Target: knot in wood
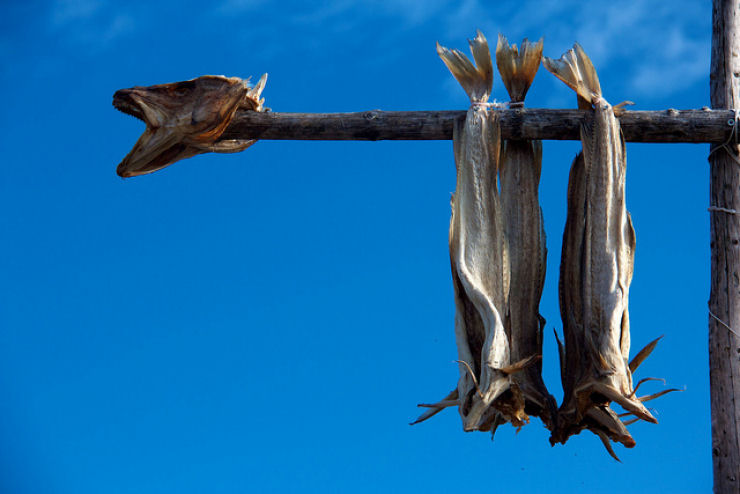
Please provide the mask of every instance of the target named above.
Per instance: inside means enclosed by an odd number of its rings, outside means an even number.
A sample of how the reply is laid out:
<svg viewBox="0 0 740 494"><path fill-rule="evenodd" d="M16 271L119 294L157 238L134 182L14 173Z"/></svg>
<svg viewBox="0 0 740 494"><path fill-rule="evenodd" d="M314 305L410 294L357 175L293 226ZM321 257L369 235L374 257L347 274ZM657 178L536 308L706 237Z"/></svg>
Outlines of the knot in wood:
<svg viewBox="0 0 740 494"><path fill-rule="evenodd" d="M364 118L369 121L371 121L376 120L380 118L380 110L370 110L372 111L368 111L364 114Z"/></svg>

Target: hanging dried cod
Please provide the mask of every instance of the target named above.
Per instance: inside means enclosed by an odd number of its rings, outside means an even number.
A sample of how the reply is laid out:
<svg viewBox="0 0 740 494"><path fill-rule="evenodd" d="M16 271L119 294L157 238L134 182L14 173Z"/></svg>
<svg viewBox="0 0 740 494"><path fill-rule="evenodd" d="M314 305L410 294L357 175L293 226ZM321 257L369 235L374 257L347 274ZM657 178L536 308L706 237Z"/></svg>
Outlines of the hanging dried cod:
<svg viewBox="0 0 740 494"><path fill-rule="evenodd" d="M265 73L254 87L250 87L247 80L234 77L214 76L202 76L192 80L151 86L122 89L114 94L113 105L119 110L142 120L147 124L146 129L133 148L118 166L117 173L123 177L130 177L154 172L180 160L207 152L230 153L242 151L253 144L256 140L229 140L217 141L226 129L239 108L256 111L263 111L264 98L260 99L267 77Z"/></svg>
<svg viewBox="0 0 740 494"><path fill-rule="evenodd" d="M611 455L615 457L608 438L633 448L635 442L618 416L609 406L613 400L638 419L658 423L642 402L672 390L649 397L635 397L638 385L633 388L632 373L654 348L657 340L651 343L628 364L630 337L628 309L628 294L633 272L635 236L630 216L625 207L625 180L626 166L624 141L612 106L602 98L598 77L590 60L576 43L574 47L558 60L543 58L545 67L578 93L579 108L591 111L580 128L583 148L572 164L568 186L567 217L563 241L559 293L565 340L565 349L559 342L561 357L561 375L564 391L564 399L559 411L558 427L552 432L551 443L563 442L586 427L598 435Z"/></svg>
<svg viewBox="0 0 740 494"><path fill-rule="evenodd" d="M535 355L512 364L510 349L510 335L505 324L505 310L508 304L510 270L502 203L498 190L497 177L500 160L501 142L498 114L487 107L493 79L493 68L487 41L479 31L470 44L475 66L461 52L436 45L438 54L467 93L472 103L465 120L456 122L453 138L457 175L456 191L453 198L449 242L456 307L455 330L460 366L460 377L457 388L439 403L424 406L431 408L414 423L425 420L447 406L458 406L465 430L494 430L497 425L507 421L518 427L528 422L523 395L511 375L538 360Z"/></svg>
<svg viewBox="0 0 740 494"><path fill-rule="evenodd" d="M512 361L517 361L533 355L542 355L542 338L545 321L538 312L544 284L547 252L542 212L539 204L538 189L541 171L542 151L541 141L506 140L503 144L503 153L499 171L501 186L500 195L508 245L510 268L510 288L505 326L510 329L510 352ZM510 96L510 108L523 107L524 99L539 67L542 54L543 42L531 43L525 39L519 49L516 45L510 46L505 37L499 35L496 51L496 62L504 84ZM552 429L557 410L554 398L548 392L541 376L542 362L538 361L512 376L525 398L525 409L528 414L540 417L548 429Z"/></svg>

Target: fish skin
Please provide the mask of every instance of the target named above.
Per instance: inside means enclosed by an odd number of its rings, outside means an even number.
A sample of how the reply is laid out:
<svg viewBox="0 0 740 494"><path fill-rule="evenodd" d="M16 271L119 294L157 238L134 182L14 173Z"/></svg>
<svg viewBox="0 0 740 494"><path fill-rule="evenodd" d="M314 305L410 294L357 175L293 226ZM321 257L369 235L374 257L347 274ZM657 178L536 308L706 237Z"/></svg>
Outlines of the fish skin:
<svg viewBox="0 0 740 494"><path fill-rule="evenodd" d="M254 87L250 87L247 81L235 77L213 76L202 76L191 80L144 87L139 86L120 90L114 94L113 103L114 107L145 122L146 129L132 149L117 167L117 173L122 177L131 177L151 173L183 159L207 152L229 153L242 151L253 144L256 140L226 140L217 142L239 108L264 112L264 99L260 98L268 74L264 74Z"/></svg>

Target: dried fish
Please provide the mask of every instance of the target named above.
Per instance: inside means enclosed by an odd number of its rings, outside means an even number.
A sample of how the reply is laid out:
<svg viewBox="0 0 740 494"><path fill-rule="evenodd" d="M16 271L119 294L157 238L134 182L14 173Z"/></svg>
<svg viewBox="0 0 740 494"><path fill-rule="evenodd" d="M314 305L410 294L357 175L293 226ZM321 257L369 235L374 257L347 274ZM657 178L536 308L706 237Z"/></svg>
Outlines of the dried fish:
<svg viewBox="0 0 740 494"><path fill-rule="evenodd" d="M437 45L438 54L470 97L471 105L464 121L458 121L454 128L453 140L457 175L456 191L453 199L449 243L456 308L455 330L459 359L460 377L457 387L441 402L425 406L430 409L414 423L425 420L447 406L458 406L465 430L494 430L499 423L509 422L518 427L528 422L523 395L511 375L523 370L537 361L535 354L512 364L510 349L510 336L505 325L505 311L508 306L510 276L509 257L502 203L498 190L498 175L501 151L499 116L487 106L493 79L493 68L487 41L481 32L469 43L476 66L460 52Z"/></svg>
<svg viewBox="0 0 740 494"><path fill-rule="evenodd" d="M581 128L582 152L574 159L569 176L566 226L563 238L559 292L565 339L564 348L558 340L561 353L561 376L565 397L559 411L558 425L551 435L551 442L565 442L568 438L584 429L589 429L600 437L611 454L616 458L607 438L633 448L635 442L618 416L609 406L614 401L637 418L652 423L658 422L635 394L632 381L632 372L654 347L654 342L638 354L639 360L634 367L628 363L630 340L628 298L634 263L635 235L631 219L625 205L625 181L626 165L624 140L612 106L602 97L597 74L590 60L579 45L573 47L558 60L544 58L545 67L577 92L579 108L589 110Z"/></svg>
<svg viewBox="0 0 740 494"><path fill-rule="evenodd" d="M144 87L121 89L114 94L113 105L119 110L144 121L148 126L133 148L118 166L117 173L124 178L154 172L177 161L207 152L230 153L242 151L253 144L256 140L227 140L216 142L226 129L239 108L256 111L264 111L264 98L260 98L268 75L264 74L253 88L249 86L248 81L234 77L214 76L202 76L192 80Z"/></svg>
<svg viewBox="0 0 740 494"><path fill-rule="evenodd" d="M501 187L500 195L508 246L510 269L510 288L505 322L510 338L511 361L516 361L535 355L541 355L545 320L538 312L544 284L547 252L543 218L538 195L538 187L541 173L542 151L541 141L506 140L503 144L503 153L499 171ZM520 107L539 67L542 54L543 42L531 43L525 39L519 49L516 44L510 46L506 38L500 34L496 50L496 61L504 84L510 95L510 108ZM549 394L542 378L542 365L540 360L521 372L513 375L513 379L525 398L525 409L529 415L539 416L548 428L552 429L557 410L554 398Z"/></svg>

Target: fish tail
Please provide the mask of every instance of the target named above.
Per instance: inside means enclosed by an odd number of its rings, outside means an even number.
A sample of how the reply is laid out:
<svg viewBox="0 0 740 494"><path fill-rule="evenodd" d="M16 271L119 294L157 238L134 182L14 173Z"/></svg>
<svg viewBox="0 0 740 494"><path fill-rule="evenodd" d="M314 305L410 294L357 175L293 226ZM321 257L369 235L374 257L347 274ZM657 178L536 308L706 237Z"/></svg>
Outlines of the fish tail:
<svg viewBox="0 0 740 494"><path fill-rule="evenodd" d="M506 37L499 34L496 50L496 62L504 84L512 102L522 102L538 70L542 56L543 44L543 38L535 43L530 42L525 38L519 49L516 44L510 45Z"/></svg>
<svg viewBox="0 0 740 494"><path fill-rule="evenodd" d="M486 102L490 96L493 82L493 68L487 40L481 32L477 31L476 37L469 42L475 65L460 51L446 48L437 43L437 50L438 54L453 75L467 93L472 102Z"/></svg>
<svg viewBox="0 0 740 494"><path fill-rule="evenodd" d="M543 63L546 69L552 73L577 93L579 97L579 107L584 103L589 105L593 104L601 98L601 90L597 74L591 61L578 43L575 43L573 48L569 50L565 53L557 60L546 57L543 58Z"/></svg>

